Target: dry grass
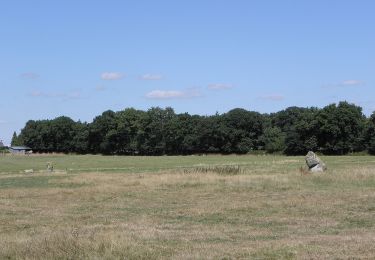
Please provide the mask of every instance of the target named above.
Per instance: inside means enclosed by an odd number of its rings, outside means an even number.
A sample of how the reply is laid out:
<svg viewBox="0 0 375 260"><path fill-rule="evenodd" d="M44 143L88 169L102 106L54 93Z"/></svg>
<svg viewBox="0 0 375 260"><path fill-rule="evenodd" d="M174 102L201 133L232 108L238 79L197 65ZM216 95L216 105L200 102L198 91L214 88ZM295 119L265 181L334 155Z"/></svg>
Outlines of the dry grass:
<svg viewBox="0 0 375 260"><path fill-rule="evenodd" d="M126 174L89 172L70 174L65 173L51 174L40 173L29 175L15 173L0 175L0 259L215 259L373 259L375 254L375 174L372 164L350 164L331 169L326 173L301 175L298 165L302 162L298 159L280 157L271 162L268 167L251 168L246 166L229 167L228 175L224 170L227 166L205 166L201 173L202 166L192 166L190 170L182 169L159 170L155 172L131 173ZM290 160L295 160L295 168L290 170Z"/></svg>

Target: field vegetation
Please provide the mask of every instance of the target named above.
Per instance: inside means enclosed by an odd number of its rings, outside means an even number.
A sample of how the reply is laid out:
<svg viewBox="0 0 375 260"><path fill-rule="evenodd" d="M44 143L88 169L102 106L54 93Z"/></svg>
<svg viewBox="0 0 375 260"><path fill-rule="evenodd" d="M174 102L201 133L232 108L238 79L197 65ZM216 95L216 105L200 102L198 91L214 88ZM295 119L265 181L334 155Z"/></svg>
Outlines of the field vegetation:
<svg viewBox="0 0 375 260"><path fill-rule="evenodd" d="M266 156L177 156L141 157L85 155L13 156L0 156L0 259L373 259L375 252L375 157L361 156L321 157L328 164L328 172L320 174L305 174L298 169L304 164L304 157ZM49 173L46 169L47 162L53 162L55 172ZM32 168L34 173L24 173Z"/></svg>

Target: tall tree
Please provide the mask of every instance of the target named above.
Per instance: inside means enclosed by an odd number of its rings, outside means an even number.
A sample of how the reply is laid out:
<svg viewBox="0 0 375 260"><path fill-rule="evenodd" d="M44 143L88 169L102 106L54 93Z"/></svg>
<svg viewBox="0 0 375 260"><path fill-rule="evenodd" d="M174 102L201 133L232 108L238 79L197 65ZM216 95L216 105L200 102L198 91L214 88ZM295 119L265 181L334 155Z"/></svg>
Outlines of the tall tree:
<svg viewBox="0 0 375 260"><path fill-rule="evenodd" d="M369 153L375 155L375 113L374 111L368 120L366 135L366 139L367 147Z"/></svg>
<svg viewBox="0 0 375 260"><path fill-rule="evenodd" d="M63 152L65 153L74 151L74 144L73 140L76 134L76 124L72 119L68 117L62 116L50 121L50 134L52 139L53 145L53 146L52 150L58 152Z"/></svg>
<svg viewBox="0 0 375 260"><path fill-rule="evenodd" d="M265 121L262 115L258 112L248 111L244 109L236 108L223 115L224 123L228 130L227 143L224 149L227 152L240 153L244 153L248 152L252 150L256 150L261 144L260 137L263 133L264 121Z"/></svg>
<svg viewBox="0 0 375 260"><path fill-rule="evenodd" d="M264 130L263 136L262 134L261 138L261 142L262 140L264 146L263 148L269 153L280 152L284 150L285 148L285 135L281 130L280 128L276 127L269 127Z"/></svg>
<svg viewBox="0 0 375 260"><path fill-rule="evenodd" d="M42 143L42 138L43 140L42 133L43 133L41 127L44 123L43 121L39 121L29 120L21 131L19 138L22 138L23 142L24 145L28 146L37 151L43 151L44 147Z"/></svg>
<svg viewBox="0 0 375 260"><path fill-rule="evenodd" d="M318 150L317 141L317 127L315 118L317 113L318 109L314 108L308 108L290 107L272 115L271 116L272 125L281 129L285 136L285 147L284 152L289 155L295 155L304 154L310 150Z"/></svg>
<svg viewBox="0 0 375 260"><path fill-rule="evenodd" d="M96 117L90 125L89 128L89 137L88 135L89 143L89 148L90 152L95 153L101 153L108 154L112 152L113 148L112 137L112 133L108 132L117 128L115 116L115 112L108 110L104 112L103 111L102 115Z"/></svg>
<svg viewBox="0 0 375 260"><path fill-rule="evenodd" d="M349 104L348 102L340 102L338 105L334 104L329 105L320 110L317 115L317 125L319 126L318 145L324 153L337 154L345 154L349 152L359 151L364 149L364 139L366 119L362 112L362 108L353 104Z"/></svg>
<svg viewBox="0 0 375 260"><path fill-rule="evenodd" d="M86 123L77 122L74 126L73 130L74 134L72 141L72 151L82 154L87 153L89 149L89 125Z"/></svg>
<svg viewBox="0 0 375 260"><path fill-rule="evenodd" d="M145 120L146 112L132 108L128 108L117 113L116 112L117 130L117 141L118 143L117 152L121 154L139 154L142 147L141 147L145 140L145 128L144 124Z"/></svg>
<svg viewBox="0 0 375 260"><path fill-rule="evenodd" d="M14 131L11 142L11 146L19 146L23 145L23 143L21 137L19 137L15 131Z"/></svg>
<svg viewBox="0 0 375 260"><path fill-rule="evenodd" d="M164 109L157 107L153 107L147 111L148 121L146 128L146 136L147 134L146 145L147 145L149 154L155 155L166 154L167 150L167 129L170 122L175 116L174 110L172 108L168 107Z"/></svg>

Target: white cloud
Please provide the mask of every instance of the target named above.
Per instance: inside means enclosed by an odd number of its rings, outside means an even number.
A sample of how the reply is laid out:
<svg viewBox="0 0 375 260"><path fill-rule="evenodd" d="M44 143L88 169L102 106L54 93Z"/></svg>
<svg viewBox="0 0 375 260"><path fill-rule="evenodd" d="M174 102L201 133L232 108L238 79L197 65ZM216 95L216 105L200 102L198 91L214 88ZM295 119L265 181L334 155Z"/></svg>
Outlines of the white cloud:
<svg viewBox="0 0 375 260"><path fill-rule="evenodd" d="M101 74L101 79L106 80L117 80L121 79L126 76L125 75L121 73L117 72L105 72Z"/></svg>
<svg viewBox="0 0 375 260"><path fill-rule="evenodd" d="M365 82L361 80L349 79L351 80L344 80L338 83L334 84L328 84L321 86L324 88L344 87L354 87L361 86L365 85Z"/></svg>
<svg viewBox="0 0 375 260"><path fill-rule="evenodd" d="M3 120L0 120L0 124L7 124L7 121Z"/></svg>
<svg viewBox="0 0 375 260"><path fill-rule="evenodd" d="M39 75L35 73L31 72L27 72L20 74L20 77L23 79L31 79L33 80L39 78Z"/></svg>
<svg viewBox="0 0 375 260"><path fill-rule="evenodd" d="M286 98L282 95L276 94L272 95L270 95L260 96L259 99L271 101L281 101L285 99Z"/></svg>
<svg viewBox="0 0 375 260"><path fill-rule="evenodd" d="M179 90L154 90L146 94L146 98L155 99L169 99L188 98L192 98L201 96L200 92L196 89L192 88L194 89L189 89L181 91Z"/></svg>
<svg viewBox="0 0 375 260"><path fill-rule="evenodd" d="M363 85L364 83L363 81L359 80L346 80L342 81L339 85L344 86L356 86Z"/></svg>
<svg viewBox="0 0 375 260"><path fill-rule="evenodd" d="M140 79L145 80L152 80L150 81L154 80L154 81L163 79L163 76L158 74L143 74L145 75L141 75L140 78Z"/></svg>
<svg viewBox="0 0 375 260"><path fill-rule="evenodd" d="M213 90L219 90L230 89L234 87L230 84L224 84L220 83L218 84L209 84L207 87L208 89Z"/></svg>

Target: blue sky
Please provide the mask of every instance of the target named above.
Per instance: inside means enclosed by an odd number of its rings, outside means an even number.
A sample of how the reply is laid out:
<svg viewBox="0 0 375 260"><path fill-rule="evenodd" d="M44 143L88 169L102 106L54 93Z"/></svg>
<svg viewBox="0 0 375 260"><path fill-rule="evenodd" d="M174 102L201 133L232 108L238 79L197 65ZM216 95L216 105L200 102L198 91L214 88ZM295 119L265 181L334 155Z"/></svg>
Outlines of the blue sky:
<svg viewBox="0 0 375 260"><path fill-rule="evenodd" d="M75 120L90 121L108 108L117 111L128 107L133 107L145 110L154 106L172 106L177 113L206 114L222 113L237 107L263 112L275 112L290 106L315 106L320 107L343 100L361 105L368 116L375 108L375 0L303 0L241 0L137 1L69 1L13 0L1 2L0 11L0 85L1 91L0 114L0 138L9 144L13 131L19 132L28 119L51 119L65 114Z"/></svg>

